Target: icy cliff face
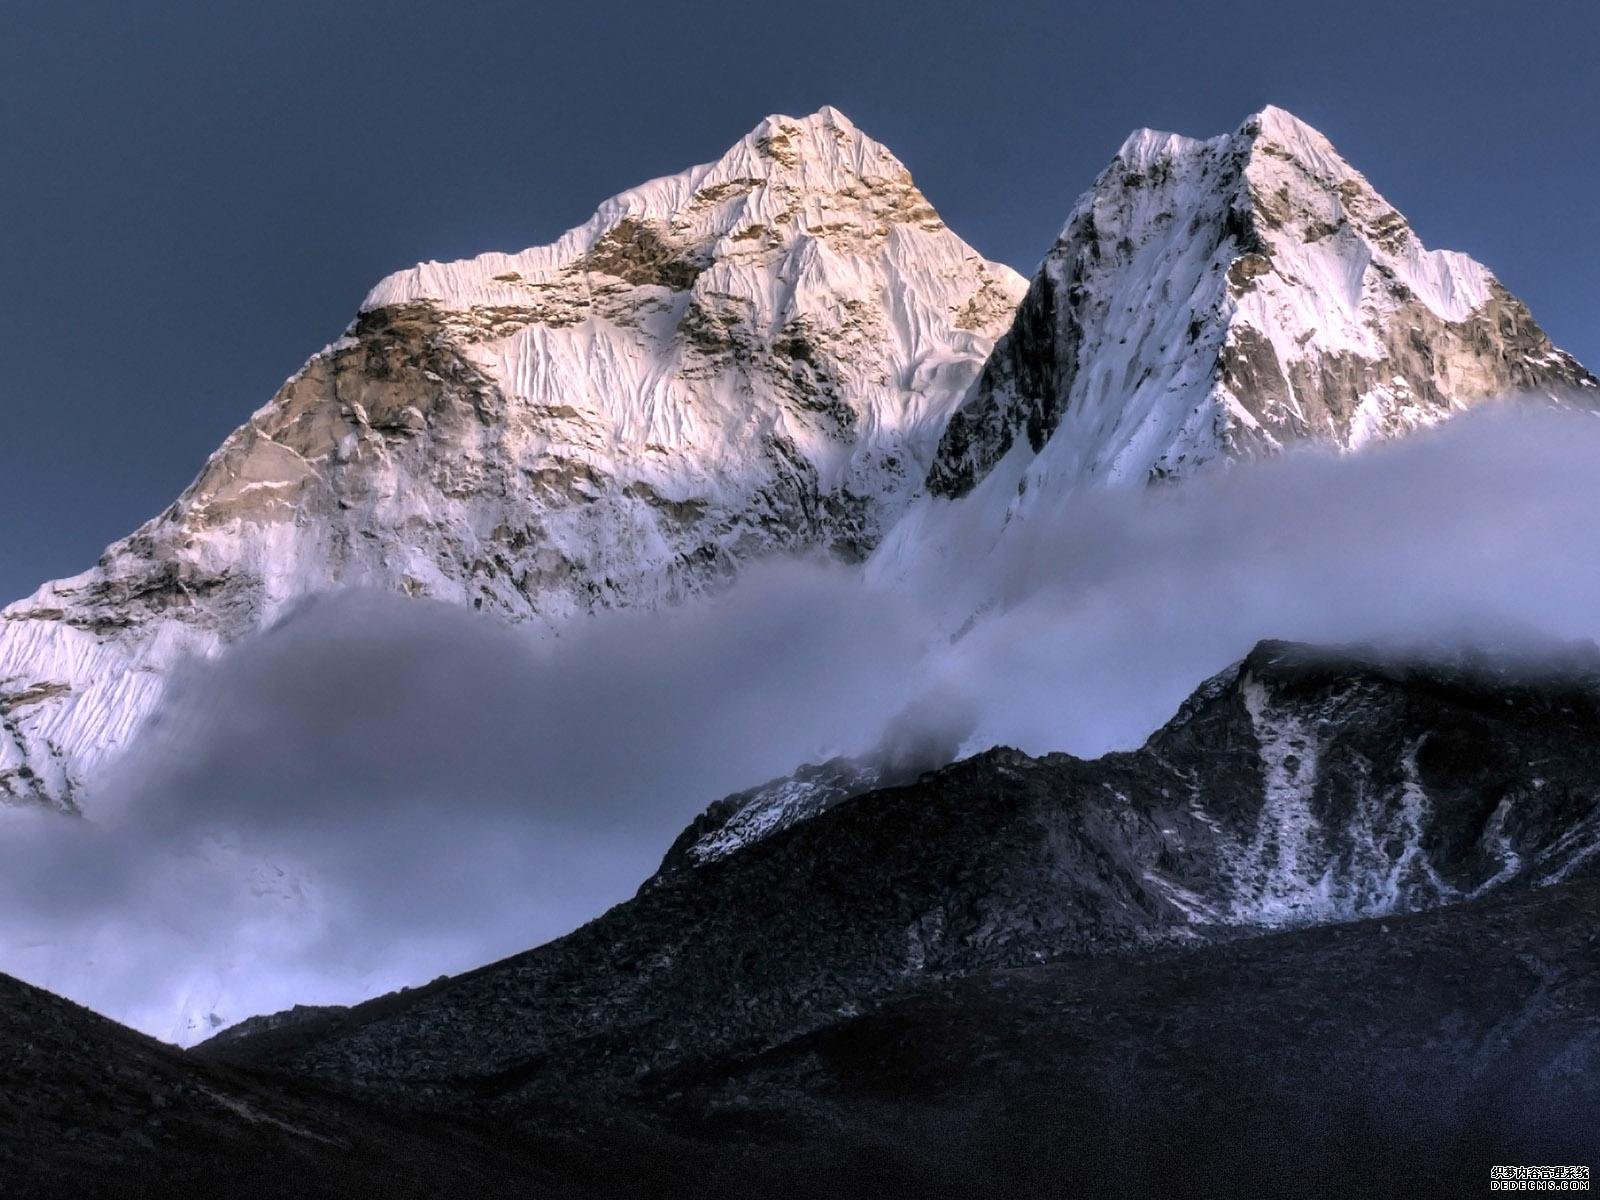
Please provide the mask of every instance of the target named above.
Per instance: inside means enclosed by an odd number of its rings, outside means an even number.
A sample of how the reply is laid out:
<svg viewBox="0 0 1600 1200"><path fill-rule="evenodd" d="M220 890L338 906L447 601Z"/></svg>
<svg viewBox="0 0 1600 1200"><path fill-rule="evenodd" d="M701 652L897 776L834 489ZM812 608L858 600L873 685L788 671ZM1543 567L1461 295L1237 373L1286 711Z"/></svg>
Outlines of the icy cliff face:
<svg viewBox="0 0 1600 1200"><path fill-rule="evenodd" d="M207 654L272 620L298 597L341 586L377 586L549 624L600 607L675 602L776 550L864 557L920 487L949 414L967 391L1025 287L1014 271L983 259L944 225L895 156L828 107L804 119L770 116L717 162L649 183L604 203L589 222L545 247L405 270L378 283L345 336L316 355L214 453L190 488L165 512L107 550L93 570L46 585L0 617L0 798L70 806L104 756L127 741L157 703L168 667L186 654Z"/></svg>
<svg viewBox="0 0 1600 1200"><path fill-rule="evenodd" d="M1146 130L1135 132L1076 207L1032 282L1013 324L944 434L928 482L930 496L881 551L889 561L925 556L941 538L941 501L970 495L998 527L1052 496L1086 485L1141 483L1190 475L1213 463L1270 454L1300 442L1350 449L1426 427L1493 398L1521 394L1591 405L1597 398L1595 377L1551 343L1523 306L1481 265L1460 253L1426 250L1403 217L1316 131L1282 110L1270 107L1250 117L1234 133L1204 141Z"/></svg>

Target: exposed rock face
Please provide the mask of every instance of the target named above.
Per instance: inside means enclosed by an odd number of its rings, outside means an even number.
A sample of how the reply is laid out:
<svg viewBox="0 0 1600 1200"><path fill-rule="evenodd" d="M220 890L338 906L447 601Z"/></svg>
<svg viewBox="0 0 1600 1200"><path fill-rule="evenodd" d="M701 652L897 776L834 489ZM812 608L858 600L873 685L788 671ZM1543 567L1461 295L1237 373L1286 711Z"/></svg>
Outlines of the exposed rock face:
<svg viewBox="0 0 1600 1200"><path fill-rule="evenodd" d="M668 876L570 936L523 955L413 992L212 1044L214 1053L439 1097L522 1098L583 1086L626 1093L637 1076L710 1056L753 1051L868 1008L910 985L1070 956L1225 941L1269 930L1411 911L1596 874L1600 859L1600 653L1565 651L1543 666L1464 656L1439 663L1267 643L1207 684L1140 750L1090 761L997 749L924 776L913 785L860 795L691 871Z"/></svg>
<svg viewBox="0 0 1600 1200"><path fill-rule="evenodd" d="M1228 135L1204 141L1146 130L1134 133L1073 211L972 393L949 423L927 483L935 497L963 497L1007 462L994 488L997 504L1043 488L1180 478L1216 461L1258 456L1307 440L1349 450L1427 426L1488 399L1521 392L1594 404L1596 380L1568 355L1554 348L1523 306L1483 266L1456 252L1425 250L1404 219L1317 132L1282 110L1268 107Z"/></svg>
<svg viewBox="0 0 1600 1200"><path fill-rule="evenodd" d="M1414 1195L1458 1195L1494 1161L1588 1161L1596 1148L1600 879L1600 652L1556 646L1541 661L1466 654L1427 660L1267 643L1201 688L1143 749L1090 762L996 750L896 789L859 796L654 887L584 929L537 951L353 1009L306 1009L248 1022L187 1055L0 975L0 1173L11 1195L158 1196L431 1195L466 1180L483 1196L525 1195L531 1182L564 1195L881 1195L883 1178L918 1196L1039 1196L1064 1178L1105 1178L1105 1194L1140 1196L1177 1177L1182 1195L1231 1196L1245 1176L1271 1191L1338 1191L1355 1172L1380 1172Z"/></svg>
<svg viewBox="0 0 1600 1200"><path fill-rule="evenodd" d="M832 108L803 119L769 117L717 162L646 184L605 203L591 220L550 246L404 270L377 285L346 335L318 354L220 448L173 507L108 549L92 571L45 586L0 617L0 797L68 805L104 754L126 742L158 699L165 670L182 654L206 654L270 621L297 597L340 586L370 586L457 602L517 619L554 621L599 607L673 602L730 575L750 559L777 551L815 551L855 560L869 552L921 483L947 416L966 391L1023 289L1014 271L982 259L943 224L898 160Z"/></svg>

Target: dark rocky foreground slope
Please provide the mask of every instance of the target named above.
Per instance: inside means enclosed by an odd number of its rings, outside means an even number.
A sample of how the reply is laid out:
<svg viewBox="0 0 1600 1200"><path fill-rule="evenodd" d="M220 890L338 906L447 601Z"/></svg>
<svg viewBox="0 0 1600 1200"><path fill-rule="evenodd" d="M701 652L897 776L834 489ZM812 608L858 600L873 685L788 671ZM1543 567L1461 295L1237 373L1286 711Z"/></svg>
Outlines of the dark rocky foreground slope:
<svg viewBox="0 0 1600 1200"><path fill-rule="evenodd" d="M1284 932L1195 949L1097 956L928 983L868 1015L840 1020L761 1055L723 1059L652 1077L626 1107L592 1110L578 1091L566 1106L419 1114L398 1097L362 1098L291 1077L201 1062L13 981L0 979L0 1175L7 1196L274 1197L414 1196L905 1197L1472 1195L1481 1192L1493 1163L1594 1163L1600 1142L1592 1119L1600 1092L1600 881L1581 880L1409 915Z"/></svg>
<svg viewBox="0 0 1600 1200"><path fill-rule="evenodd" d="M1600 653L1558 646L1539 656L1418 658L1267 643L1203 686L1142 749L1090 761L996 749L895 788L858 795L715 861L656 877L636 897L563 940L468 974L346 1010L307 1010L248 1024L185 1056L20 984L0 989L0 1110L10 1131L0 1162L12 1192L155 1195L225 1194L410 1195L469 1188L481 1195L796 1195L1348 1194L1477 1192L1494 1162L1590 1162L1600 1079Z"/></svg>
<svg viewBox="0 0 1600 1200"><path fill-rule="evenodd" d="M1291 931L1204 948L1072 960L930 984L868 1015L838 1022L760 1056L667 1075L651 1084L650 1102L676 1118L674 1127L767 1141L778 1161L811 1153L844 1195L870 1195L865 1164L872 1161L878 1194L929 1196L1210 1196L1471 1195L1486 1191L1491 1164L1594 1163L1600 1149L1600 882L1586 880L1417 914Z"/></svg>
<svg viewBox="0 0 1600 1200"><path fill-rule="evenodd" d="M520 1146L493 1129L374 1107L303 1079L274 1078L201 1061L16 979L0 975L0 1194L10 1198L128 1196L166 1197L437 1196L471 1188L490 1195L514 1195L513 1184L552 1195L575 1194L581 1155L552 1144Z"/></svg>

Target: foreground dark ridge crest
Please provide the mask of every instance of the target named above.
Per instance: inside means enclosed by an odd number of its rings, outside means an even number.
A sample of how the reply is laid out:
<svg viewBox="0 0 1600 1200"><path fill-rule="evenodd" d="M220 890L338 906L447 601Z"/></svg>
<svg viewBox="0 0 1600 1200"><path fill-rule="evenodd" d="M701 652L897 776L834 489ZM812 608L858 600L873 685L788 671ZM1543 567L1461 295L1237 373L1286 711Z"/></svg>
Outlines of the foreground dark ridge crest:
<svg viewBox="0 0 1600 1200"><path fill-rule="evenodd" d="M218 1065L158 1044L60 999L0 976L0 1176L10 1197L434 1197L438 1195L604 1197L970 1197L1059 1195L1091 1177L1097 1196L1236 1196L1243 1177L1256 1195L1348 1195L1350 1178L1381 1178L1400 1195L1457 1197L1478 1192L1491 1163L1593 1162L1600 1147L1590 1116L1600 1098L1600 881L1584 879L1404 916L1296 930L1188 950L1105 956L925 983L872 1014L835 1021L762 1055L726 1058L653 1077L625 1107L579 1088L560 1107L527 1105L460 1116L417 1112L411 1092L352 1095L303 1078Z"/></svg>
<svg viewBox="0 0 1600 1200"><path fill-rule="evenodd" d="M997 748L897 788L862 795L678 880L669 876L566 938L456 978L359 1006L242 1026L201 1048L204 1057L269 1065L449 1104L520 1103L567 1094L630 1096L643 1078L700 1060L757 1052L933 981L1075 956L1227 941L1273 929L1425 909L1593 874L1600 827L1600 651L1565 646L1539 660L1464 654L1431 661L1358 650L1331 652L1270 641L1202 686L1143 748L1090 761Z"/></svg>

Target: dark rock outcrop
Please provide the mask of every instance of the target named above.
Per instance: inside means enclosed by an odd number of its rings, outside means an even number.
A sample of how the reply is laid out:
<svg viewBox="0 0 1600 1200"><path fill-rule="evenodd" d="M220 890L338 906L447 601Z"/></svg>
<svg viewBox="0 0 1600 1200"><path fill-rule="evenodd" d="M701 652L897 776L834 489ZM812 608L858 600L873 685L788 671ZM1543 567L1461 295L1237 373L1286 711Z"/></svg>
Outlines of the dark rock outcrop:
<svg viewBox="0 0 1600 1200"><path fill-rule="evenodd" d="M1564 649L1550 662L1459 654L1441 660L1264 643L1239 664L1206 683L1142 749L1089 761L995 749L893 789L870 792L651 889L563 939L469 974L280 1029L212 1045L201 1052L429 1098L439 1103L524 1102L580 1088L622 1098L645 1077L707 1059L758 1052L932 982L1072 957L1231 941L1268 930L1409 912L1591 875L1600 861L1600 652Z"/></svg>

